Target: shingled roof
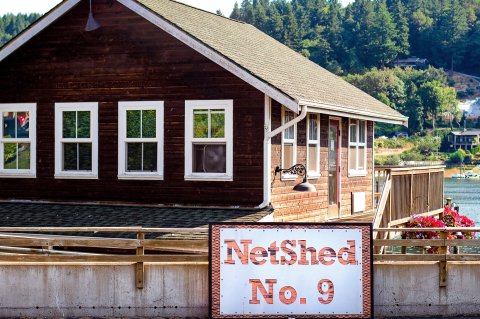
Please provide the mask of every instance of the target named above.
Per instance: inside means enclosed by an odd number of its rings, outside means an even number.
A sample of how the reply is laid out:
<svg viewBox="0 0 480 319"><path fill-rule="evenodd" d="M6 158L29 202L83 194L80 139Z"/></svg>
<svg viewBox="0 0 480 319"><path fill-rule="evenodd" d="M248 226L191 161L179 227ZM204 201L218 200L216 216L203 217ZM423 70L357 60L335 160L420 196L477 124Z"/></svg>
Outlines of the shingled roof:
<svg viewBox="0 0 480 319"><path fill-rule="evenodd" d="M354 116L373 120L407 125L407 118L391 108L277 41L251 25L230 19L171 0L116 0L212 60L246 81L275 100L298 113L301 106L317 108L326 113L350 117ZM0 51L0 61L26 41L77 4L81 0L66 0L42 19L46 22L37 24L30 33L26 32L21 35L26 39L16 39Z"/></svg>

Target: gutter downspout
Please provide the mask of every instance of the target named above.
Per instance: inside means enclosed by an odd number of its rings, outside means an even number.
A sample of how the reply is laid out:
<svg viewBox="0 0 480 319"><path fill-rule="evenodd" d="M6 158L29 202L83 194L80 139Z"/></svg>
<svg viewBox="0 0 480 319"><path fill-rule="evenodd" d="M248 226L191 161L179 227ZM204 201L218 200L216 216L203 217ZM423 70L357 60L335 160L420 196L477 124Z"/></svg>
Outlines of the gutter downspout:
<svg viewBox="0 0 480 319"><path fill-rule="evenodd" d="M271 130L271 98L265 94L265 110L264 133L264 169L263 188L264 196L263 194L264 201L256 208L262 209L270 205L271 203L271 139L288 128L292 126L305 119L307 114L307 106L299 106L301 113L296 117L292 120L272 131Z"/></svg>

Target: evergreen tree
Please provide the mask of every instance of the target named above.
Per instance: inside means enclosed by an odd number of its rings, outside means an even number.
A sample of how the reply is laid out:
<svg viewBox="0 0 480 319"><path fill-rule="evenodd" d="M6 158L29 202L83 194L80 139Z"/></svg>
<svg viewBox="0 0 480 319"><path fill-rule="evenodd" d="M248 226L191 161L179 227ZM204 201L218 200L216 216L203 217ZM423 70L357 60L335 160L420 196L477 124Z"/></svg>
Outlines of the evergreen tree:
<svg viewBox="0 0 480 319"><path fill-rule="evenodd" d="M240 9L238 3L239 2L235 2L234 7L230 15L230 18L233 19L237 20L241 20L241 16Z"/></svg>
<svg viewBox="0 0 480 319"><path fill-rule="evenodd" d="M396 25L396 32L393 38L396 44L399 56L405 57L409 55L410 50L409 35L410 32L409 23L406 13L406 9L403 4L401 0L394 0L391 5L392 9L392 16L394 21Z"/></svg>
<svg viewBox="0 0 480 319"><path fill-rule="evenodd" d="M369 40L369 44L372 54L373 59L372 64L384 67L395 59L399 51L400 51L394 40L397 33L396 29L389 12L385 0L381 0L377 2L375 15L371 29L371 39Z"/></svg>

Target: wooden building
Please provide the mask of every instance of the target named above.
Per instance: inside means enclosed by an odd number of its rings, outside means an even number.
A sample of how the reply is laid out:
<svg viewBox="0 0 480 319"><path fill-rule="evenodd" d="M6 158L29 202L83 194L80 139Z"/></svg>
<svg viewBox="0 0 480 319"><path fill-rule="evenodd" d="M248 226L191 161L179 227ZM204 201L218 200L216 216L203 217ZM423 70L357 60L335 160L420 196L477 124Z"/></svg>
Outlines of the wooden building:
<svg viewBox="0 0 480 319"><path fill-rule="evenodd" d="M480 130L466 130L461 131L453 131L448 134L447 140L449 144L449 148L452 150L456 150L461 149L466 150L470 150L477 146L480 136Z"/></svg>
<svg viewBox="0 0 480 319"><path fill-rule="evenodd" d="M0 50L0 109L2 122L0 140L0 199L5 200L154 204L174 206L262 208L272 207L274 220L320 221L372 210L373 188L373 134L375 122L406 124L405 117L251 26L169 0L93 0L93 13L101 28L85 32L89 8L88 0L65 0ZM305 164L309 182L316 187L316 192L297 192L291 189L301 180L301 176L274 172L276 167L287 168L295 164Z"/></svg>

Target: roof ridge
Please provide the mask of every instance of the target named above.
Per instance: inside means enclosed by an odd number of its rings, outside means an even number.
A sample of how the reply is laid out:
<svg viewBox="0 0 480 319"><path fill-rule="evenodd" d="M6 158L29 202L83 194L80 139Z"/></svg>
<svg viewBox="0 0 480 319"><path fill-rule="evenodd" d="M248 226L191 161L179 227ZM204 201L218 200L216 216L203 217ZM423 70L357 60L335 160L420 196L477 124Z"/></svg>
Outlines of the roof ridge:
<svg viewBox="0 0 480 319"><path fill-rule="evenodd" d="M235 22L248 25L251 25L247 23L246 22L230 18L223 15L220 15L203 9L196 7L193 6L186 3L181 2L177 0L166 0L191 8L200 11L219 17Z"/></svg>

